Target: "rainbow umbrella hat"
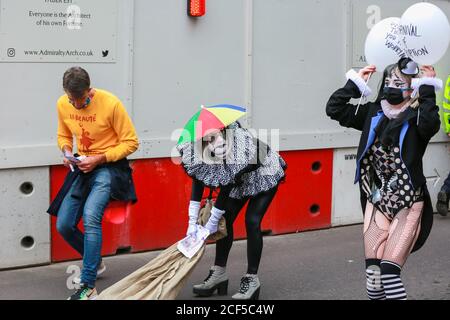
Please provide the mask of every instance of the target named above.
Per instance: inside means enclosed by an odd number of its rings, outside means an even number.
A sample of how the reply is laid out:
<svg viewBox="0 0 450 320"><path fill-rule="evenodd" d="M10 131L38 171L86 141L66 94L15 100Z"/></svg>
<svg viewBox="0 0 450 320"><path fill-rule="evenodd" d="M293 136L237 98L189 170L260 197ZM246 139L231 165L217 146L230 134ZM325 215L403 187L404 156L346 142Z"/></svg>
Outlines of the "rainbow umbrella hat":
<svg viewBox="0 0 450 320"><path fill-rule="evenodd" d="M202 139L207 134L217 130L222 130L242 117L246 114L246 109L242 107L231 105L217 105L208 107L202 106L201 110L192 117L185 126L178 143L179 145L188 142L193 142Z"/></svg>

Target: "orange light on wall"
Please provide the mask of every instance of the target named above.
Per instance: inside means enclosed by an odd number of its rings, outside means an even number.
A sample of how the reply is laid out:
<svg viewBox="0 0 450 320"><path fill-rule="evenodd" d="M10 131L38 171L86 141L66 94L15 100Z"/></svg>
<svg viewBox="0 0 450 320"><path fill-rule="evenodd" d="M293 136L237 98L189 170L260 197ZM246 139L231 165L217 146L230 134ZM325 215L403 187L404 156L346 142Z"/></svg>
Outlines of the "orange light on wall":
<svg viewBox="0 0 450 320"><path fill-rule="evenodd" d="M206 0L188 0L188 15L192 17L200 17L205 15L206 13Z"/></svg>

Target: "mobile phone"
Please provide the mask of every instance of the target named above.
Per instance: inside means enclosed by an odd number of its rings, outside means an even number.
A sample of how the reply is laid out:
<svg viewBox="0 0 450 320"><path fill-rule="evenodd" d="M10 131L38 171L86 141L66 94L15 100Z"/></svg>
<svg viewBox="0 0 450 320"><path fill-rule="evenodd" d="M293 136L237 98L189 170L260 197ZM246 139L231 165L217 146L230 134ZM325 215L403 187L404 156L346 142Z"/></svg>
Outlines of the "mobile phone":
<svg viewBox="0 0 450 320"><path fill-rule="evenodd" d="M71 162L73 163L77 163L81 162L79 159L73 156L66 156L65 154L65 158Z"/></svg>

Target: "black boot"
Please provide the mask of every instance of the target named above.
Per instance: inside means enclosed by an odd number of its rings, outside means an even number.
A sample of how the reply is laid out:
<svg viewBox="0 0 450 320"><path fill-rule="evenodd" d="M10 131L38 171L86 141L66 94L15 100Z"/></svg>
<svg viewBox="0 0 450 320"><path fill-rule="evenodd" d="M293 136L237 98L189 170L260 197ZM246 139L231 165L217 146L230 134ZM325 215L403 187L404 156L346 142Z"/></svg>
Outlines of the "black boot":
<svg viewBox="0 0 450 320"><path fill-rule="evenodd" d="M438 200L436 206L436 208L438 212L441 216L447 216L448 214L449 198L449 194L444 191L440 191L438 194Z"/></svg>

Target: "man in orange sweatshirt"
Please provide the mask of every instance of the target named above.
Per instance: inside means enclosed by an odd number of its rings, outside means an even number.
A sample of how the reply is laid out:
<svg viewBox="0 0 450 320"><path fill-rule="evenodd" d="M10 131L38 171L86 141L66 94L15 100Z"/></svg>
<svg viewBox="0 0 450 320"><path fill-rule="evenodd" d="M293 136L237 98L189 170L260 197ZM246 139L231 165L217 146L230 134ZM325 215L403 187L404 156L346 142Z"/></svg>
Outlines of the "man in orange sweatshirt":
<svg viewBox="0 0 450 320"><path fill-rule="evenodd" d="M49 210L51 214L57 215L57 230L63 237L84 258L79 289L68 300L84 300L95 299L97 292L95 288L97 273L105 269L101 259L102 235L102 220L105 209L111 199L129 201L137 201L127 157L138 149L139 144L135 129L121 101L109 92L91 87L89 74L79 66L66 71L63 78L63 86L65 93L57 102L58 120L58 145L64 154L64 165L71 169L60 192ZM76 227L83 217L84 234ZM73 141L75 137L77 148L77 154L73 155Z"/></svg>

